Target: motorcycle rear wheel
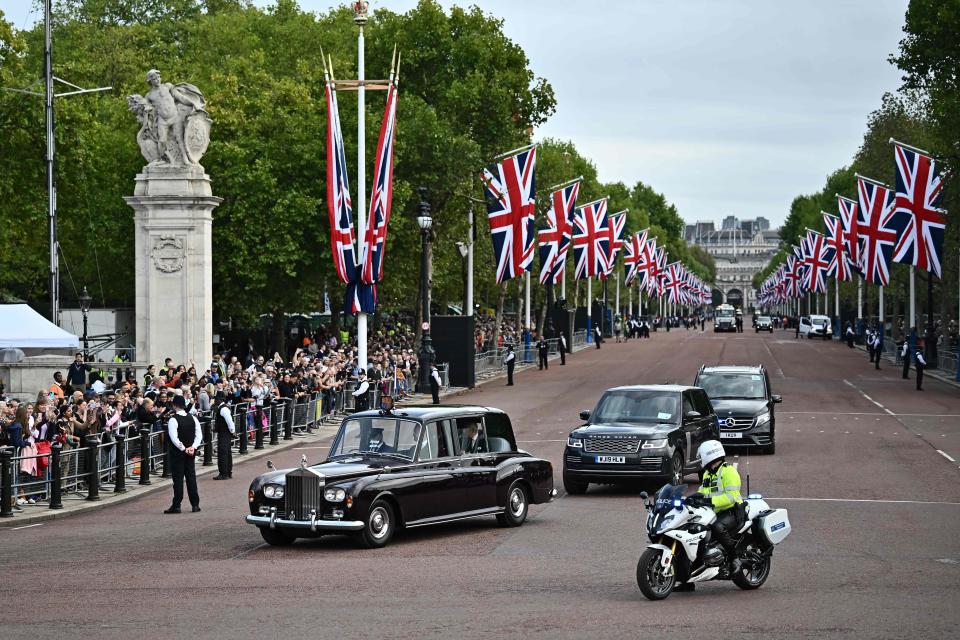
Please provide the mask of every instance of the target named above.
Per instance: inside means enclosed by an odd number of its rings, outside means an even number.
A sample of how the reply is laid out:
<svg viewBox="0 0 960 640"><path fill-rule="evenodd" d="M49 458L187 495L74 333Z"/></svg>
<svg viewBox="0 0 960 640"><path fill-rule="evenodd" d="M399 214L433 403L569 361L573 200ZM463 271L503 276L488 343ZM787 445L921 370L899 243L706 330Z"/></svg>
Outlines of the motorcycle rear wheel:
<svg viewBox="0 0 960 640"><path fill-rule="evenodd" d="M647 548L639 559L637 567L637 581L639 589L646 598L655 601L665 599L671 594L676 583L676 577L674 573L664 576L660 566L662 550Z"/></svg>
<svg viewBox="0 0 960 640"><path fill-rule="evenodd" d="M745 566L738 572L732 576L732 581L740 588L744 590L753 590L758 588L764 584L770 573L772 558L771 556L762 554L751 546L748 550L748 554L754 561L751 567Z"/></svg>

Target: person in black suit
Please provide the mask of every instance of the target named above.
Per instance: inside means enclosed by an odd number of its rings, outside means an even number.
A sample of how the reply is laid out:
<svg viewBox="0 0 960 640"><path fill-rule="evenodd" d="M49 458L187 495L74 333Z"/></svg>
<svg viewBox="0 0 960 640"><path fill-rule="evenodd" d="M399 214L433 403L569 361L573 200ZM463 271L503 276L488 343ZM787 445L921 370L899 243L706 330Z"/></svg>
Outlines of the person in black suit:
<svg viewBox="0 0 960 640"><path fill-rule="evenodd" d="M504 358L504 361L507 367L507 386L514 386L513 378L515 363L515 355L512 345L507 345L507 352Z"/></svg>
<svg viewBox="0 0 960 640"><path fill-rule="evenodd" d="M167 429L170 446L170 458L172 470L174 495L171 507L163 512L167 514L181 513L180 507L183 497L183 485L186 480L188 496L194 513L200 511L195 466L195 455L202 442L202 432L197 418L186 413L186 403L183 397L178 395L173 398L174 415L169 418Z"/></svg>
<svg viewBox="0 0 960 640"><path fill-rule="evenodd" d="M470 423L463 431L461 451L465 454L479 453L484 451L483 441L481 437L479 425L476 423Z"/></svg>
<svg viewBox="0 0 960 640"><path fill-rule="evenodd" d="M538 359L538 366L539 370L548 369L548 362L549 346L546 340L541 335L537 343Z"/></svg>

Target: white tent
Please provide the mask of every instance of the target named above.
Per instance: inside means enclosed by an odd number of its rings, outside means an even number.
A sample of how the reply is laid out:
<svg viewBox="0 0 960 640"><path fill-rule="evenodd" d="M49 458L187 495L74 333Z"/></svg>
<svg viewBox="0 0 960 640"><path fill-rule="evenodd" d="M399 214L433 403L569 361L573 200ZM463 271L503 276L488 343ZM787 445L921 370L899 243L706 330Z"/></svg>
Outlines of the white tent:
<svg viewBox="0 0 960 640"><path fill-rule="evenodd" d="M26 304L0 304L0 349L15 348L24 350L28 355L55 350L77 349L79 345L79 338L50 322Z"/></svg>

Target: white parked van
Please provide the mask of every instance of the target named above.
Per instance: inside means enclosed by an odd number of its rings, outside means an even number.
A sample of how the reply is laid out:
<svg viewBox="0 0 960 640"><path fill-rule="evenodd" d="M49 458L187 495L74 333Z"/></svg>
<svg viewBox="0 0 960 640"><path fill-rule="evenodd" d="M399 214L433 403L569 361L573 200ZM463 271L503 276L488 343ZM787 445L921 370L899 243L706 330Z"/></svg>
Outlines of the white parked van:
<svg viewBox="0 0 960 640"><path fill-rule="evenodd" d="M831 320L828 316L820 315L801 316L800 321L799 330L801 335L806 335L807 338L820 337L826 339L832 339L832 331Z"/></svg>

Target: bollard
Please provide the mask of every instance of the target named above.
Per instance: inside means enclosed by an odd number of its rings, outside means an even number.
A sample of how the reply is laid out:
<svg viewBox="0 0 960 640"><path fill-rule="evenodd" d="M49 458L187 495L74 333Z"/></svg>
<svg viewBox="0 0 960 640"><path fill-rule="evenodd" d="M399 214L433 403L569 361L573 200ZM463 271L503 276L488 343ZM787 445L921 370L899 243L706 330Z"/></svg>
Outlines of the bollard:
<svg viewBox="0 0 960 640"><path fill-rule="evenodd" d="M51 447L51 456L50 460L51 470L51 481L50 490L49 509L62 509L62 472L61 463L62 443L54 443Z"/></svg>
<svg viewBox="0 0 960 640"><path fill-rule="evenodd" d="M127 454L126 437L119 433L114 435L115 445L115 453L116 467L115 474L114 493L122 493L126 491L125 485L126 473L126 460Z"/></svg>
<svg viewBox="0 0 960 640"><path fill-rule="evenodd" d="M13 517L13 465L12 461L13 455L13 449L10 447L4 447L0 449L0 503L0 517Z"/></svg>
<svg viewBox="0 0 960 640"><path fill-rule="evenodd" d="M270 436L269 445L276 445L279 443L279 439L277 419L277 402L272 404L270 419Z"/></svg>
<svg viewBox="0 0 960 640"><path fill-rule="evenodd" d="M284 440L293 440L293 422L295 415L294 406L295 400L291 399L288 404L285 413L284 436Z"/></svg>
<svg viewBox="0 0 960 640"><path fill-rule="evenodd" d="M203 457L202 466L212 466L213 446L211 428L211 419L205 419L201 424L203 440Z"/></svg>
<svg viewBox="0 0 960 640"><path fill-rule="evenodd" d="M87 436L85 444L87 452L87 462L88 466L87 481L87 486L88 494L86 499L89 501L96 501L100 499L99 494L99 475L100 471L98 446L99 442L97 436Z"/></svg>
<svg viewBox="0 0 960 640"><path fill-rule="evenodd" d="M161 478L171 478L170 446L168 434L164 433L162 438L164 450L163 463Z"/></svg>
<svg viewBox="0 0 960 640"><path fill-rule="evenodd" d="M141 453L140 470L139 485L150 485L151 445L150 430L146 428L140 428Z"/></svg>
<svg viewBox="0 0 960 640"><path fill-rule="evenodd" d="M258 406L254 415L255 441L254 449L259 450L264 448L262 423L263 417L263 411L262 407Z"/></svg>
<svg viewBox="0 0 960 640"><path fill-rule="evenodd" d="M239 444L238 455L244 455L248 453L249 436L249 432L247 424L247 412L243 411L241 419L244 425L238 425L237 431L239 435Z"/></svg>

